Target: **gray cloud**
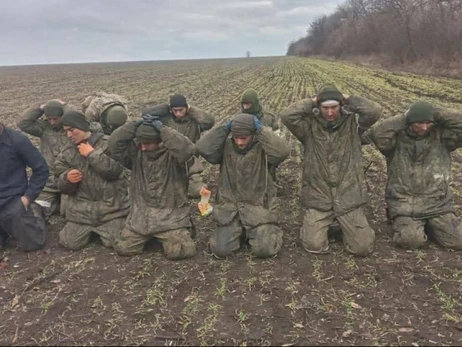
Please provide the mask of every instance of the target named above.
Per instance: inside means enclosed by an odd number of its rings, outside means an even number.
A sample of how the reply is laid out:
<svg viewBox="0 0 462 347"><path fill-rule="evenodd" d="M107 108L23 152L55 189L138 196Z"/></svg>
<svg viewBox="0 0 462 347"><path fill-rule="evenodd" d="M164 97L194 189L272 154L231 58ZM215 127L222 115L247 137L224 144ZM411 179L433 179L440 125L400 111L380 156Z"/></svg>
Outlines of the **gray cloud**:
<svg viewBox="0 0 462 347"><path fill-rule="evenodd" d="M304 35L309 24L316 16L331 13L342 0L228 0L224 1L206 0L135 0L131 1L121 0L18 0L3 2L0 14L0 65L33 64L70 62L181 59L214 58L243 56L246 50L250 50L253 56L284 55L289 41Z"/></svg>

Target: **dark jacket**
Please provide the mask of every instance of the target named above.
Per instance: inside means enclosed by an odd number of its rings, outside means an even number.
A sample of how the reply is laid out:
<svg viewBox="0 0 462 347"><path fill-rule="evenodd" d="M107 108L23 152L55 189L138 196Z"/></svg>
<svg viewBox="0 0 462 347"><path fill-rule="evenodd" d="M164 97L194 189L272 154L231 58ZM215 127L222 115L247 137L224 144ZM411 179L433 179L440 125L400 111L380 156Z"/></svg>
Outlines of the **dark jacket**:
<svg viewBox="0 0 462 347"><path fill-rule="evenodd" d="M38 150L25 135L15 130L4 127L0 125L0 207L4 206L11 198L22 196L26 196L31 202L35 200L44 187L47 181L49 171L45 160ZM32 175L29 181L27 176L26 167L32 168Z"/></svg>

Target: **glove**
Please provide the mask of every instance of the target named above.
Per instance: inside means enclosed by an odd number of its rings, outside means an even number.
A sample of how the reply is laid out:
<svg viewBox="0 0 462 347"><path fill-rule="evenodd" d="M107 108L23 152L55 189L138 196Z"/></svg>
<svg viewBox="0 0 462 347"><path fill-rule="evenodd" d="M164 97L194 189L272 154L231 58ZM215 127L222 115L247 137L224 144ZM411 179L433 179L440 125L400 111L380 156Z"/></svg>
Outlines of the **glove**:
<svg viewBox="0 0 462 347"><path fill-rule="evenodd" d="M77 183L81 181L82 181L83 176L81 171L75 169L71 169L67 174L67 180L71 183Z"/></svg>
<svg viewBox="0 0 462 347"><path fill-rule="evenodd" d="M160 121L160 117L157 115L144 114L142 117L143 117L143 124L148 125L154 127L159 133L164 128L164 124Z"/></svg>
<svg viewBox="0 0 462 347"><path fill-rule="evenodd" d="M231 132L231 130L232 122L234 121L230 120L229 121L225 123L225 126L228 131Z"/></svg>
<svg viewBox="0 0 462 347"><path fill-rule="evenodd" d="M261 130L262 126L262 124L260 120L254 115L254 121L255 127L257 131Z"/></svg>

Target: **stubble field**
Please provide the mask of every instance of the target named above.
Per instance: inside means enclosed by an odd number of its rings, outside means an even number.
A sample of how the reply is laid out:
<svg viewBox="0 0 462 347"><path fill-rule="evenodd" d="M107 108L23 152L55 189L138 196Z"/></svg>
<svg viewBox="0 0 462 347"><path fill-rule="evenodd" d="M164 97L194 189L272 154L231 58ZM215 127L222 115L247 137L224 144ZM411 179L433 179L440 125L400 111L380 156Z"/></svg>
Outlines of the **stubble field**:
<svg viewBox="0 0 462 347"><path fill-rule="evenodd" d="M331 243L331 254L317 256L306 253L297 241L303 213L297 196L301 185L301 151L297 140L283 128L282 133L292 146L291 157L280 166L278 176L283 188L280 192L280 223L285 234L283 249L275 258L263 260L253 258L245 248L226 260L218 260L207 250L207 241L215 226L211 218L198 216L195 200L191 204L197 229L198 255L191 260L172 262L165 259L158 244L150 243L143 255L129 258L119 256L96 240L87 248L78 252L65 251L58 243L58 234L64 223L58 216L49 227L49 240L45 250L26 254L16 251L14 241L0 253L5 258L0 264L0 345L62 345L75 344L98 345L286 345L449 345L462 344L462 253L446 251L432 243L422 250L405 251L393 246L385 216L383 195L386 176L385 162L379 153L370 146L364 148L365 158L372 162L367 173L371 201L367 208L367 216L376 233L375 253L367 258L356 258L346 254L341 242ZM190 103L216 114L218 124L239 110L240 94L248 87L256 88L266 109L277 113L293 102L311 95L323 82L333 82L347 94L357 94L380 102L384 108L384 118L402 112L410 103L421 97L440 105L462 110L462 81L389 72L339 63L297 58L268 57L262 58L216 60L10 67L0 67L0 120L14 127L16 117L31 104L57 97L78 106L89 93L102 90L126 96L134 115L138 115L143 106L167 101L169 95L177 92L185 94ZM454 189L458 215L460 215L462 175L462 157L455 152L453 169ZM208 165L203 176L215 193L218 168Z"/></svg>

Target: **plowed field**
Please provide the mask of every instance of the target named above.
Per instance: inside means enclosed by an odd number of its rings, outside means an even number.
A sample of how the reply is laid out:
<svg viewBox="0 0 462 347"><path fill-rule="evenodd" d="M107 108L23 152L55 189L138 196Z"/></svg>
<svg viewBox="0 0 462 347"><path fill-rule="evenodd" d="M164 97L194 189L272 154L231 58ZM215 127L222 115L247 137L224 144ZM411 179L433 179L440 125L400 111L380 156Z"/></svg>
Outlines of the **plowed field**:
<svg viewBox="0 0 462 347"><path fill-rule="evenodd" d="M69 252L58 245L58 234L65 222L57 216L49 227L49 240L45 250L26 254L16 251L14 241L0 253L4 258L0 265L0 345L67 345L71 344L102 345L272 345L453 345L462 344L462 253L447 251L431 243L422 250L408 251L395 248L391 241L383 200L386 170L382 156L371 146L363 148L366 158L372 162L367 173L371 202L367 207L367 216L376 233L376 246L373 255L365 259L349 256L340 242L332 243L330 254L316 256L306 253L297 240L302 218L298 195L301 183L300 145L284 127L282 131L294 150L278 170L279 183L284 187L280 192L280 221L285 234L282 252L272 260L253 259L245 248L226 260L216 260L207 249L207 241L214 227L212 219L198 216L195 200L191 202L197 229L198 255L191 260L172 262L165 259L158 244L149 244L144 254L132 258L120 257L97 240L80 252ZM380 102L384 108L384 118L402 112L410 103L421 97L440 105L462 110L462 81L390 72L340 63L285 57L243 59L9 67L0 67L0 120L14 127L16 117L32 104L57 97L78 106L90 92L103 90L127 97L134 115L138 115L143 105L165 102L172 93L184 93L192 104L214 113L218 124L239 110L240 93L248 87L256 88L266 109L277 113L296 100L310 96L322 82L333 82L347 94L357 94ZM455 152L453 171L457 211L460 216L462 174L462 158ZM208 165L204 174L210 187L215 191L218 168Z"/></svg>

